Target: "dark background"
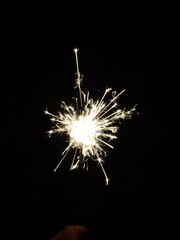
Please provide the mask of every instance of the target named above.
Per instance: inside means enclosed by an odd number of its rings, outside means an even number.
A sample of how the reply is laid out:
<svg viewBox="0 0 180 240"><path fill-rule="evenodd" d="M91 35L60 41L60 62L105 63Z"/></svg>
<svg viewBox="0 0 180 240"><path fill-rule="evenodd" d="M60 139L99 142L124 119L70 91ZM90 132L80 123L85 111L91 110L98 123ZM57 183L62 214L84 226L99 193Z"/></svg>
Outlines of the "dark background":
<svg viewBox="0 0 180 240"><path fill-rule="evenodd" d="M151 1L142 1L121 1L115 4L111 2L67 2L63 4L29 2L22 4L18 3L2 8L2 26L1 30L3 42L2 47L2 68L3 72L2 101L3 121L2 130L3 138L2 171L2 221L2 239L37 239L49 239L68 224L81 224L87 226L89 230L89 239L163 239L168 236L177 236L176 205L177 189L171 187L169 182L170 174L168 154L168 147L169 129L167 113L169 109L167 97L168 93L167 81L162 74L162 65L166 58L167 51L164 32L167 20L158 4ZM103 94L106 87L111 87L118 92L126 89L125 93L118 99L120 106L130 108L137 104L137 110L138 114L134 114L131 120L126 120L121 123L118 133L118 139L113 142L114 150L107 149L107 155L104 166L108 175L111 179L108 186L105 185L104 177L100 168L95 163L90 161L89 172L69 171L71 156L67 157L57 172L53 172L66 145L66 136L48 138L46 132L52 127L48 116L43 114L47 106L50 112L56 114L60 109L60 101L64 100L68 104L74 103L72 97L78 97L78 91L74 89L76 68L73 48L80 48L79 55L79 62L80 70L84 77L82 88L86 93L87 89L93 98L97 99Z"/></svg>

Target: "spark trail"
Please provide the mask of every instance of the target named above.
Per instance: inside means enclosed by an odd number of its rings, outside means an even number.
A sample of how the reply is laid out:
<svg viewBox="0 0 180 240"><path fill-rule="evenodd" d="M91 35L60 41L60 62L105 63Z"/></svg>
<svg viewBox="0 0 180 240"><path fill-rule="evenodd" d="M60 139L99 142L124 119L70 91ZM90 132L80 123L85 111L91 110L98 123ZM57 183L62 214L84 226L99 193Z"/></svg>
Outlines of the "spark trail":
<svg viewBox="0 0 180 240"><path fill-rule="evenodd" d="M47 110L45 110L45 114L49 115L53 126L48 132L49 137L53 134L65 134L68 139L68 144L62 153L62 157L54 170L56 171L70 151L71 149L74 153L70 168L72 170L78 168L81 164L84 169L88 170L89 160L97 161L101 168L105 177L106 185L108 185L109 179L103 165L105 160L103 160L107 153L106 148L113 148L111 141L117 138L117 130L118 130L120 121L126 119L130 119L132 115L135 111L135 106L129 110L118 108L117 100L123 92L124 93L125 89L118 94L110 88L107 88L104 93L100 99L95 100L91 98L89 92L85 93L81 90L82 76L79 71L78 54L78 49L74 49L74 51L76 62L76 74L77 76L76 81L75 88L78 88L79 93L79 97L75 101L75 106L67 105L65 102L61 101L61 109L63 110L56 115L51 113ZM108 101L106 99L109 94L112 95Z"/></svg>

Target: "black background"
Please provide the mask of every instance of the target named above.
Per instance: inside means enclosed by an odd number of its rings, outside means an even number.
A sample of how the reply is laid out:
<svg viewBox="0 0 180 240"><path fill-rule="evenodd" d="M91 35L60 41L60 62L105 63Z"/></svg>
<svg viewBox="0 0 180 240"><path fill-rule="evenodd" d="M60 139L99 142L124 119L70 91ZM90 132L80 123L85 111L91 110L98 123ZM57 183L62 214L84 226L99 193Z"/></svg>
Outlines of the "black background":
<svg viewBox="0 0 180 240"><path fill-rule="evenodd" d="M37 239L49 239L68 224L83 224L89 229L89 239L162 239L169 234L176 236L177 223L176 218L176 189L172 190L169 182L170 172L168 165L168 148L169 128L166 114L169 108L167 99L168 89L164 77L160 71L166 55L164 30L166 23L160 7L152 1L123 1L115 4L111 2L68 2L63 4L28 2L23 4L17 3L2 10L2 17L3 60L2 69L4 73L3 78L2 96L3 122L2 130L3 136L2 173L2 199L3 239ZM71 156L67 157L56 174L53 170L61 158L61 153L66 146L67 137L52 136L48 138L46 132L52 127L48 116L43 114L47 106L49 111L55 114L60 110L60 101L64 100L68 104L74 103L73 97L78 97L78 91L74 89L76 68L73 48L79 48L79 66L84 78L82 87L84 91L90 91L91 96L96 99L102 95L106 87L111 87L118 92L127 89L118 100L120 106L130 108L137 104L137 110L138 114L134 114L131 120L126 120L121 123L118 134L118 139L113 142L114 150L107 149L107 155L104 166L108 175L111 179L108 186L105 185L104 177L100 168L95 163L90 161L89 172L69 171ZM173 197L174 205L170 204Z"/></svg>

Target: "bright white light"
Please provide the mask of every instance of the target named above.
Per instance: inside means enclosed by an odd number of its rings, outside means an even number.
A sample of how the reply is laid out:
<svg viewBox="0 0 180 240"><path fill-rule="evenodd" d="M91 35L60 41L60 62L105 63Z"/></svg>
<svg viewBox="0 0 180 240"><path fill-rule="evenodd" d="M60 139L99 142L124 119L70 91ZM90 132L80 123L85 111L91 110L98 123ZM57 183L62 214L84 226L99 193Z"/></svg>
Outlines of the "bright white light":
<svg viewBox="0 0 180 240"><path fill-rule="evenodd" d="M96 136L98 131L98 127L94 120L89 116L84 116L86 117L80 116L78 120L73 122L72 124L72 128L70 134L70 136L80 147L81 145L86 146L91 146L95 144L96 140Z"/></svg>

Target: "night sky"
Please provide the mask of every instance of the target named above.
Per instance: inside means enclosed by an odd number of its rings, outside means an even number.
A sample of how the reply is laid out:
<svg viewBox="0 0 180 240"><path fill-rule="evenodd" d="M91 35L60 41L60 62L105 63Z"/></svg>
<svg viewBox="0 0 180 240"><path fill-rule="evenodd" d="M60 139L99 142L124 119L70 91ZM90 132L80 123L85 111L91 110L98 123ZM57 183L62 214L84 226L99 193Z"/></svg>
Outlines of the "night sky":
<svg viewBox="0 0 180 240"><path fill-rule="evenodd" d="M173 206L169 207L170 197L169 175L167 155L169 128L167 119L164 115L168 108L166 83L159 72L165 55L162 50L164 48L163 25L162 15L157 6L150 1L138 1L121 1L117 4L110 2L97 3L92 1L77 2L58 5L53 3L32 3L16 4L6 7L2 13L3 59L2 69L6 72L3 76L2 98L3 124L2 128L3 140L3 151L2 184L3 212L2 216L4 225L2 233L3 240L16 239L28 240L49 239L68 224L81 224L88 227L90 240L103 239L153 239L162 239L169 234L176 236L176 222L175 215L168 216L177 209ZM118 92L127 89L118 100L119 105L128 109L137 104L136 110L140 114L133 114L132 119L121 121L118 132L118 139L112 142L114 150L106 148L107 152L104 165L106 171L110 179L109 185L106 186L103 174L96 162L90 160L89 171L69 171L72 155L68 155L56 173L52 172L61 158L61 153L67 145L67 136L53 135L49 139L46 133L52 125L48 116L43 113L47 106L51 113L56 114L60 109L61 99L68 104L75 104L73 97L78 97L78 91L74 88L76 67L73 48L79 48L79 65L83 80L82 89L89 92L94 99L98 99L103 94L106 87L111 87ZM175 198L176 192L171 197Z"/></svg>

